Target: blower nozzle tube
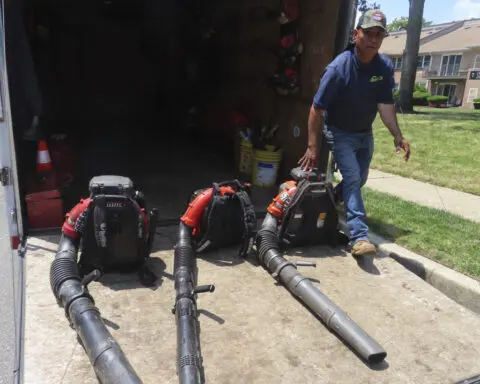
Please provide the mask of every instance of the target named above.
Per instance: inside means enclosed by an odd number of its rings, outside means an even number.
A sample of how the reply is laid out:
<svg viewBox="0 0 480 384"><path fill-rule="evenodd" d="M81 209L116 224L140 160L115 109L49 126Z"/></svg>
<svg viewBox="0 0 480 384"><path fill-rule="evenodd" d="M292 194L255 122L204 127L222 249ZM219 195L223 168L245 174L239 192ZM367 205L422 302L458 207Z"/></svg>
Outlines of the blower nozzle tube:
<svg viewBox="0 0 480 384"><path fill-rule="evenodd" d="M176 317L177 329L177 371L180 384L198 384L204 382L204 378L198 331L199 326L197 316L196 294L202 292L213 292L214 285L195 287L194 278L194 272L196 260L195 250L192 246L191 229L181 221L178 230L177 242L174 253L174 269L176 296L174 311Z"/></svg>
<svg viewBox="0 0 480 384"><path fill-rule="evenodd" d="M142 384L142 382L127 359L119 344L115 340L106 327L94 302L80 276L77 265L77 256L79 240L63 234L60 241L59 248L50 270L50 279L51 287L59 305L65 309L66 316L77 333L99 380L103 384Z"/></svg>
<svg viewBox="0 0 480 384"><path fill-rule="evenodd" d="M384 360L387 354L385 350L361 328L338 306L333 302L306 278L296 271L296 267L282 257L278 247L277 224L276 218L271 215L267 214L257 235L256 242L260 262L275 277L291 292L300 299L314 312L319 316L329 329L336 333L364 359L370 363L379 363Z"/></svg>

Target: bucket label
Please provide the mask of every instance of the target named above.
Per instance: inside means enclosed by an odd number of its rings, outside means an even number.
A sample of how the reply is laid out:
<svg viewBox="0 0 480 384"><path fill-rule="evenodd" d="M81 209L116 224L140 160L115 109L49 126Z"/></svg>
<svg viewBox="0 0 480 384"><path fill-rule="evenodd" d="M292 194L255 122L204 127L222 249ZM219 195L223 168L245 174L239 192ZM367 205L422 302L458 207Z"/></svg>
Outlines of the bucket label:
<svg viewBox="0 0 480 384"><path fill-rule="evenodd" d="M277 167L275 164L262 162L258 162L258 171L257 180L260 184L265 185L274 185L276 180L277 174Z"/></svg>

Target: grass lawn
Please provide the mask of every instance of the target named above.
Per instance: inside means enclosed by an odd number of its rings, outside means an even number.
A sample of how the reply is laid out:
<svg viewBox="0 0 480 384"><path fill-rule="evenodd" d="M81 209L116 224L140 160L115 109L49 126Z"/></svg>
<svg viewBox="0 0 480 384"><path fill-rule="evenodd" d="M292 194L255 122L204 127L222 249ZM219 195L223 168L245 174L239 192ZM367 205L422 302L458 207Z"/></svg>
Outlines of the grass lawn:
<svg viewBox="0 0 480 384"><path fill-rule="evenodd" d="M393 138L378 115L374 123L375 145L375 152L371 168L458 190L480 195L480 110L469 110L457 108L434 108L416 107L417 114L403 115L398 113L398 120L404 136L409 140L412 150L410 161L406 164L402 156L396 155L393 144Z"/></svg>
<svg viewBox="0 0 480 384"><path fill-rule="evenodd" d="M367 213L367 222L372 231L412 251L435 260L458 271L479 279L480 275L480 224L472 222L442 211L418 205L414 203L408 202L391 195L374 191L368 188L363 188L362 192Z"/></svg>

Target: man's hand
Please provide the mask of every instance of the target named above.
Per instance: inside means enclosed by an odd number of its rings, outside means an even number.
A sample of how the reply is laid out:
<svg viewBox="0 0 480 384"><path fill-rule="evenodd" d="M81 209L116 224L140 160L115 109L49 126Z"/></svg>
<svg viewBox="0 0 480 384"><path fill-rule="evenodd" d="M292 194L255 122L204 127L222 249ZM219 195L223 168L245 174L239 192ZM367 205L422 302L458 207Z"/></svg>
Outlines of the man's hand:
<svg viewBox="0 0 480 384"><path fill-rule="evenodd" d="M309 146L306 151L304 155L302 156L298 162L298 163L302 169L302 170L306 170L308 172L310 171L317 166L318 152L316 146Z"/></svg>
<svg viewBox="0 0 480 384"><path fill-rule="evenodd" d="M401 148L402 149L406 152L405 153L404 157L405 161L408 161L410 156L410 149L409 142L401 136L399 136L394 138L394 143L396 150L397 153L400 153Z"/></svg>
<svg viewBox="0 0 480 384"><path fill-rule="evenodd" d="M387 127L394 138L394 145L398 154L402 148L405 152L405 161L408 161L410 154L410 149L409 144L407 140L403 138L402 133L398 125L395 106L394 104L378 104L378 109L382 120L386 127Z"/></svg>

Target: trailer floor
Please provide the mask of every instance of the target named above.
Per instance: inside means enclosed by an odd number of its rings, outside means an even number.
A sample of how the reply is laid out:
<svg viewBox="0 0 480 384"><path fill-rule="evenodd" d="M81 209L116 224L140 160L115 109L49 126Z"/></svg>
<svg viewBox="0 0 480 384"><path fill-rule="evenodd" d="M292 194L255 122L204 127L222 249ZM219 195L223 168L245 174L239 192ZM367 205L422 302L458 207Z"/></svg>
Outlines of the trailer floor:
<svg viewBox="0 0 480 384"><path fill-rule="evenodd" d="M388 354L385 362L377 366L368 366L268 274L262 267L237 259L235 249L226 250L198 260L199 284L215 283L215 293L199 295L201 342L207 383L403 383L451 383L480 373L480 317L460 306L389 258L378 258L371 262L359 262L342 251L321 247L313 247L292 253L292 257L316 259L318 268L300 267L303 274L317 280L316 284L335 302L347 311L352 318L385 348ZM159 275L157 290L142 287L133 276L111 276L104 283L94 282L89 286L103 317L144 383L177 383L176 368L176 331L175 318L171 311L175 297L173 279L173 247L176 227L159 228L153 255L152 264ZM49 268L57 247L58 237L29 238L27 258L25 357L25 383L46 384L63 383L84 384L97 382L89 362L66 319L63 310L57 306L49 285Z"/></svg>

